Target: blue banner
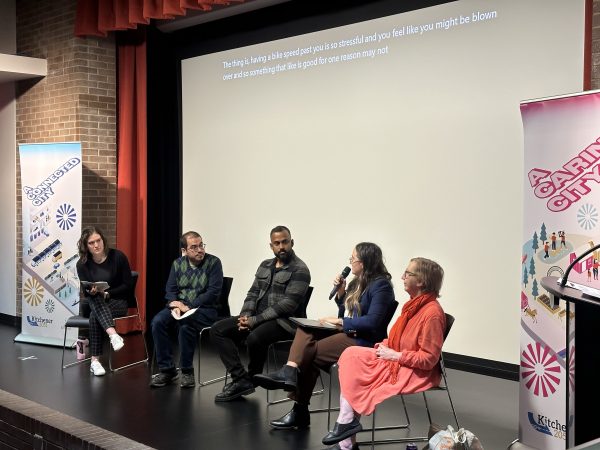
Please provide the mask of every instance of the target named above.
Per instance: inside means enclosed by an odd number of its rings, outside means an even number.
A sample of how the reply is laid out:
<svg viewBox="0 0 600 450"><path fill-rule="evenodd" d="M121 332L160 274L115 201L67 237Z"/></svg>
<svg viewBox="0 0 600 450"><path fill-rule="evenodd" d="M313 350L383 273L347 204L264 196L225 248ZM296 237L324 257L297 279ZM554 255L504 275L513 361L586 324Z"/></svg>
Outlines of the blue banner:
<svg viewBox="0 0 600 450"><path fill-rule="evenodd" d="M22 194L22 220L23 240L22 263L22 332L16 337L15 341L55 345L63 345L64 325L67 318L78 312L79 286L76 269L78 258L77 242L81 231L82 176L81 143L26 144L19 145ZM76 338L76 329L71 329L67 341L71 346Z"/></svg>

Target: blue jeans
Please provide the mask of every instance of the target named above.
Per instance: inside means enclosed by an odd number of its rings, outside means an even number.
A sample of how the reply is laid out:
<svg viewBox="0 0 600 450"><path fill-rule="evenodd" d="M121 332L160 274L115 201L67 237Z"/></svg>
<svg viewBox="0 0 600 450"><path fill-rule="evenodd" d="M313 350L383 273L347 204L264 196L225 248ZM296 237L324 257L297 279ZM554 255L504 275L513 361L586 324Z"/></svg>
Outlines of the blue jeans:
<svg viewBox="0 0 600 450"><path fill-rule="evenodd" d="M176 367L173 361L170 334L176 330L178 334L180 357L179 365L182 371L193 371L193 363L194 353L198 340L198 335L201 329L212 325L216 317L216 311L207 309L198 309L193 315L181 320L175 320L171 315L171 309L165 308L158 313L152 320L151 325L157 364L161 372L167 372L174 371Z"/></svg>

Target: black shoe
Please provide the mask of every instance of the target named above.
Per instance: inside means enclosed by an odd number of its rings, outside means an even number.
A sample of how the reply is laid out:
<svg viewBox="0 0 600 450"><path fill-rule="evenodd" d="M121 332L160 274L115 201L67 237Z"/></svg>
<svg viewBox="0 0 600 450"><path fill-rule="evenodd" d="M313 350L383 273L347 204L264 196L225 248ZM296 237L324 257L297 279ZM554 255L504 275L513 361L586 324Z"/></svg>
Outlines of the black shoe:
<svg viewBox="0 0 600 450"><path fill-rule="evenodd" d="M182 373L181 376L180 387L183 388L193 388L196 386L195 377L193 372L189 373Z"/></svg>
<svg viewBox="0 0 600 450"><path fill-rule="evenodd" d="M352 436L362 430L362 426L358 418L355 417L350 423L346 424L340 424L336 422L332 431L327 434L322 440L323 444L328 445L335 444L347 438Z"/></svg>
<svg viewBox="0 0 600 450"><path fill-rule="evenodd" d="M258 374L253 376L253 381L255 385L260 386L268 390L282 389L286 391L295 391L297 386L297 379L298 369L286 364L278 371L267 374Z"/></svg>
<svg viewBox="0 0 600 450"><path fill-rule="evenodd" d="M278 419L271 421L270 424L274 429L293 429L308 428L310 425L310 415L307 404L303 406L296 403L291 411L282 417Z"/></svg>
<svg viewBox="0 0 600 450"><path fill-rule="evenodd" d="M230 401L235 399L252 393L255 391L254 385L249 379L243 378L232 383L225 385L223 391L215 396L215 402L225 402Z"/></svg>
<svg viewBox="0 0 600 450"><path fill-rule="evenodd" d="M163 387L171 383L177 379L179 375L177 371L160 372L155 374L151 377L150 387L154 388L158 388Z"/></svg>

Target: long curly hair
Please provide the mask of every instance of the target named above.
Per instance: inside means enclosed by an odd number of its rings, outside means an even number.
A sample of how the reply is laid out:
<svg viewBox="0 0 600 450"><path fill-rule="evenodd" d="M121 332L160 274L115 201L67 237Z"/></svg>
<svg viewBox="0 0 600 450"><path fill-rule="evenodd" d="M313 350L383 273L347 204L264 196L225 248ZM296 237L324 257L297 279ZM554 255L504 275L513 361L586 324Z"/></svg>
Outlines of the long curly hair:
<svg viewBox="0 0 600 450"><path fill-rule="evenodd" d="M371 282L383 277L390 281L393 277L388 271L383 261L382 249L376 244L368 242L361 242L354 247L359 261L363 263L363 271L360 276L353 279L348 286L348 294L345 300L345 308L352 316L355 312L358 316L361 314L360 305L360 298L362 294Z"/></svg>

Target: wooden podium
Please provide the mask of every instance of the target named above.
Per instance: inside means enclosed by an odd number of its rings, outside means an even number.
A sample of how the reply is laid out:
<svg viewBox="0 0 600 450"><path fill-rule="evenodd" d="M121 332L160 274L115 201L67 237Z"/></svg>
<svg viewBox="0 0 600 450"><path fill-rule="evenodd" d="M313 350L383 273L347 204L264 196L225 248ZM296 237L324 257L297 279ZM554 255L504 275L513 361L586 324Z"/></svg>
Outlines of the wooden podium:
<svg viewBox="0 0 600 450"><path fill-rule="evenodd" d="M541 286L553 296L555 305L561 300L566 300L566 346L565 367L570 370L566 377L573 376L571 370L574 371L574 376L566 385L567 396L565 421L567 431L565 443L568 448L588 442L600 437L600 425L598 420L600 403L600 299L585 294L579 290L566 286L568 274L573 265L579 260L599 247L597 246L582 255L569 266L559 285L557 277L544 277L541 281ZM571 350L574 343L576 349L573 355ZM569 319L574 312L574 320Z"/></svg>

